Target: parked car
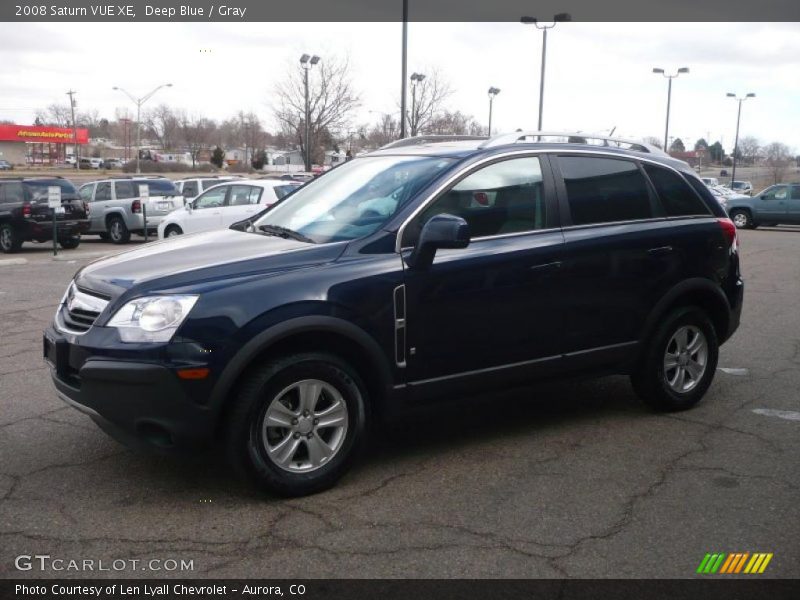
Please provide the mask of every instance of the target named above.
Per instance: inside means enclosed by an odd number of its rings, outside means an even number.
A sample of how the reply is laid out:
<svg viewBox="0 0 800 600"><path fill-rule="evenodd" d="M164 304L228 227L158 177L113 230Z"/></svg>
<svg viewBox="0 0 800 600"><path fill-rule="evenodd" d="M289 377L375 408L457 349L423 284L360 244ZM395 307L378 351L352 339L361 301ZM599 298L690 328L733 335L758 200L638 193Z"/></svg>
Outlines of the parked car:
<svg viewBox="0 0 800 600"><path fill-rule="evenodd" d="M6 160L4 160L0 159L0 171L3 170L13 170L13 165Z"/></svg>
<svg viewBox="0 0 800 600"><path fill-rule="evenodd" d="M443 398L459 398L546 377L593 373L629 373L637 393L656 410L686 410L701 400L715 376L719 348L738 328L743 296L736 227L687 164L640 144L624 147L548 142L545 135L519 133L487 140L427 143L381 150L352 160L301 187L243 230L216 230L140 248L88 264L72 280L44 337L44 350L59 397L88 414L116 437L163 449L200 446L219 440L235 467L261 487L285 495L309 494L332 486L351 466L372 422L412 406ZM493 205L472 204L476 191L495 193Z"/></svg>
<svg viewBox="0 0 800 600"><path fill-rule="evenodd" d="M189 201L205 190L220 183L241 178L238 176L207 176L199 178L192 178L177 180L174 183L178 191L183 197L185 201Z"/></svg>
<svg viewBox="0 0 800 600"><path fill-rule="evenodd" d="M97 170L103 168L103 160L99 158L81 157L79 163L79 169L92 169Z"/></svg>
<svg viewBox="0 0 800 600"><path fill-rule="evenodd" d="M740 195L727 201L729 215L738 228L753 229L761 225L772 226L783 224L800 224L800 184L776 184L751 197Z"/></svg>
<svg viewBox="0 0 800 600"><path fill-rule="evenodd" d="M717 178L711 177L700 177L701 181L708 186L715 186L719 185L719 182Z"/></svg>
<svg viewBox="0 0 800 600"><path fill-rule="evenodd" d="M720 172L720 176L722 177L730 175L726 169L721 169Z"/></svg>
<svg viewBox="0 0 800 600"><path fill-rule="evenodd" d="M94 181L80 187L81 198L91 206L91 222L88 233L95 234L116 244L123 244L128 242L132 233L143 234L145 230L144 216L146 211L147 233L155 233L162 219L169 213L183 205L184 201L171 181L162 177L125 177ZM149 198L145 203L140 195L139 186L146 183L149 190Z"/></svg>
<svg viewBox="0 0 800 600"><path fill-rule="evenodd" d="M109 158L103 160L103 168L110 169L121 169L124 163L121 159L115 158Z"/></svg>
<svg viewBox="0 0 800 600"><path fill-rule="evenodd" d="M272 206L302 184L295 182L290 182L283 180L241 180L214 185L193 200L186 203L185 207L172 212L163 219L158 228L159 239L197 232L229 227L233 223L252 216L267 207Z"/></svg>
<svg viewBox="0 0 800 600"><path fill-rule="evenodd" d="M74 186L69 180L57 177L0 179L0 252L11 253L18 251L24 242L29 241L43 242L53 241L53 213L48 200L50 186L58 186L61 190L61 209L56 211L56 239L63 249L72 249L79 246L82 234L89 226L87 205L81 201Z"/></svg>
<svg viewBox="0 0 800 600"><path fill-rule="evenodd" d="M296 181L303 183L310 181L318 175L314 173L302 172L297 172L295 173L288 173L280 176L279 179L284 180Z"/></svg>
<svg viewBox="0 0 800 600"><path fill-rule="evenodd" d="M753 188L751 182L745 181L734 181L730 184L730 188L735 192L746 195L752 195Z"/></svg>

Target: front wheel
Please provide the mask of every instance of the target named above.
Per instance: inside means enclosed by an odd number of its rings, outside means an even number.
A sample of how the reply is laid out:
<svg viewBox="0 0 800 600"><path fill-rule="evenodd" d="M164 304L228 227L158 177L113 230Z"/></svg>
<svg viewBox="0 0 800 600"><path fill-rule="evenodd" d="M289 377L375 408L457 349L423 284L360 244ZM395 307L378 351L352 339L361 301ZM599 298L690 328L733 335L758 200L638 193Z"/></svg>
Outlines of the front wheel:
<svg viewBox="0 0 800 600"><path fill-rule="evenodd" d="M729 216L738 229L752 229L756 227L749 211L740 209L735 209L731 211Z"/></svg>
<svg viewBox="0 0 800 600"><path fill-rule="evenodd" d="M15 228L9 223L2 223L0 226L0 250L4 253L13 253L18 251L22 244L22 240Z"/></svg>
<svg viewBox="0 0 800 600"><path fill-rule="evenodd" d="M354 369L336 356L319 353L303 353L276 360L255 370L243 384L228 419L226 437L227 453L235 468L262 489L286 496L301 496L321 491L334 485L349 469L365 439L367 412L366 389Z"/></svg>
<svg viewBox="0 0 800 600"><path fill-rule="evenodd" d="M714 327L704 310L694 307L684 307L670 313L648 341L640 365L631 377L634 388L639 396L649 405L657 410L676 411L689 409L700 401L712 382L718 362L718 342Z"/></svg>
<svg viewBox="0 0 800 600"><path fill-rule="evenodd" d="M182 230L179 226L175 225L170 225L165 229L164 238L176 237L183 234Z"/></svg>

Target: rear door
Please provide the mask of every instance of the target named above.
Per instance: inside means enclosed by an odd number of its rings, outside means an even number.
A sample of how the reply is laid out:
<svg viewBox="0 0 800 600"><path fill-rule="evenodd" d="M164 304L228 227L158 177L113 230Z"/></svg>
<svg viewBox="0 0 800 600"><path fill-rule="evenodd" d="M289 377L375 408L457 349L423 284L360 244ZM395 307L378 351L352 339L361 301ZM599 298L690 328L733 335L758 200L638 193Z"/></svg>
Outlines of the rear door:
<svg viewBox="0 0 800 600"><path fill-rule="evenodd" d="M261 197L271 191L258 186L236 184L231 186L225 206L222 210L222 216L221 225L226 227L240 220L246 219L260 211L263 207L259 206Z"/></svg>
<svg viewBox="0 0 800 600"><path fill-rule="evenodd" d="M561 175L558 188L565 241L563 268L564 283L563 308L567 312L559 349L566 353L575 353L570 359L590 363L623 360L633 350L646 318L660 294L679 281L681 256L675 239L675 226L662 207L642 167L634 160L624 157L567 153L557 156L554 169Z"/></svg>

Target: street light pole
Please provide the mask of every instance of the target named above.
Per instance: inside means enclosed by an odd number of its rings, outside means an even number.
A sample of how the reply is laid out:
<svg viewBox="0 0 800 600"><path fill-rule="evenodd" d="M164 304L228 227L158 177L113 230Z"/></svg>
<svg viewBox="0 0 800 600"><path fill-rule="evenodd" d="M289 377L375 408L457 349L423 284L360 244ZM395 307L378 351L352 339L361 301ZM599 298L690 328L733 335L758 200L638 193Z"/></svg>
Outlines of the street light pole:
<svg viewBox="0 0 800 600"><path fill-rule="evenodd" d="M412 106L410 123L411 127L411 135L412 137L417 135L418 121L416 111L416 86L425 79L426 75L414 72L410 77L412 88Z"/></svg>
<svg viewBox="0 0 800 600"><path fill-rule="evenodd" d="M675 74L669 75L665 73L664 69L660 68L653 68L652 73L661 74L668 79L668 94L666 114L666 119L664 139L664 151L669 153L668 144L668 138L671 102L671 96L672 80L682 74L687 74L691 71L686 67L679 68Z"/></svg>
<svg viewBox="0 0 800 600"><path fill-rule="evenodd" d="M305 168L307 172L311 171L310 125L309 83L309 70L320 61L320 57L316 55L310 56L307 54L303 54L300 59L301 64L304 71L305 108L305 151Z"/></svg>
<svg viewBox="0 0 800 600"><path fill-rule="evenodd" d="M406 118L407 108L406 104L407 100L407 58L408 24L408 0L403 0L403 15L402 38L401 79L402 80L401 91L401 109L400 132L400 139L406 138Z"/></svg>
<svg viewBox="0 0 800 600"><path fill-rule="evenodd" d="M137 98L121 87L115 86L111 89L124 93L137 107L136 128L136 174L140 174L140 126L141 106L157 92L164 87L172 87L172 83L166 83L158 86L141 98Z"/></svg>
<svg viewBox="0 0 800 600"><path fill-rule="evenodd" d="M489 114L488 133L491 138L492 132L492 119L493 105L493 101L496 95L500 93L501 89L494 87L490 87L488 91L489 101Z"/></svg>
<svg viewBox="0 0 800 600"><path fill-rule="evenodd" d="M749 93L740 99L733 93L727 93L726 96L736 99L738 103L737 120L735 139L733 155L733 161L731 179L731 189L735 178L737 162L739 133L742 104L747 98L755 98L755 93Z"/></svg>
<svg viewBox="0 0 800 600"><path fill-rule="evenodd" d="M566 22L571 21L571 16L567 13L559 13L554 16L551 24L547 25L540 23L537 18L526 16L521 17L520 22L523 24L533 24L538 29L543 30L543 40L541 64L540 81L539 107L538 120L538 130L542 131L543 115L543 106L545 83L546 59L547 34L549 29L554 28L558 22Z"/></svg>
<svg viewBox="0 0 800 600"><path fill-rule="evenodd" d="M76 92L70 89L66 94L70 97L70 103L72 124L73 136L73 154L75 162L75 169L79 171L79 159L77 139L77 134L75 118L75 102L73 97Z"/></svg>

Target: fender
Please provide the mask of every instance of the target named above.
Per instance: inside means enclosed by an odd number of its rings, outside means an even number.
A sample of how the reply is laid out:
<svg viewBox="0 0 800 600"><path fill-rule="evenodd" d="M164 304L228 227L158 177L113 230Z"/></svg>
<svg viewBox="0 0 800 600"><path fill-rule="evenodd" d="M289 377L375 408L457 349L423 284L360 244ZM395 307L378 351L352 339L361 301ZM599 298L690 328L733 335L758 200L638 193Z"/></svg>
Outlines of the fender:
<svg viewBox="0 0 800 600"><path fill-rule="evenodd" d="M330 316L314 315L289 319L267 329L256 335L241 348L224 369L209 399L209 406L219 409L238 378L256 356L279 341L294 334L312 331L321 331L343 335L359 345L367 352L384 388L390 388L392 379L390 368L385 360L380 359L384 352L374 338L361 328L348 321Z"/></svg>
<svg viewBox="0 0 800 600"><path fill-rule="evenodd" d="M660 320L674 303L682 296L698 292L708 295L719 308L723 310L724 318L724 323L714 322L722 327L722 331L719 336L720 345L727 339L731 310L730 303L722 290L710 280L702 278L692 278L683 281L674 286L662 297L651 311L646 320L640 342L645 341L652 333Z"/></svg>

